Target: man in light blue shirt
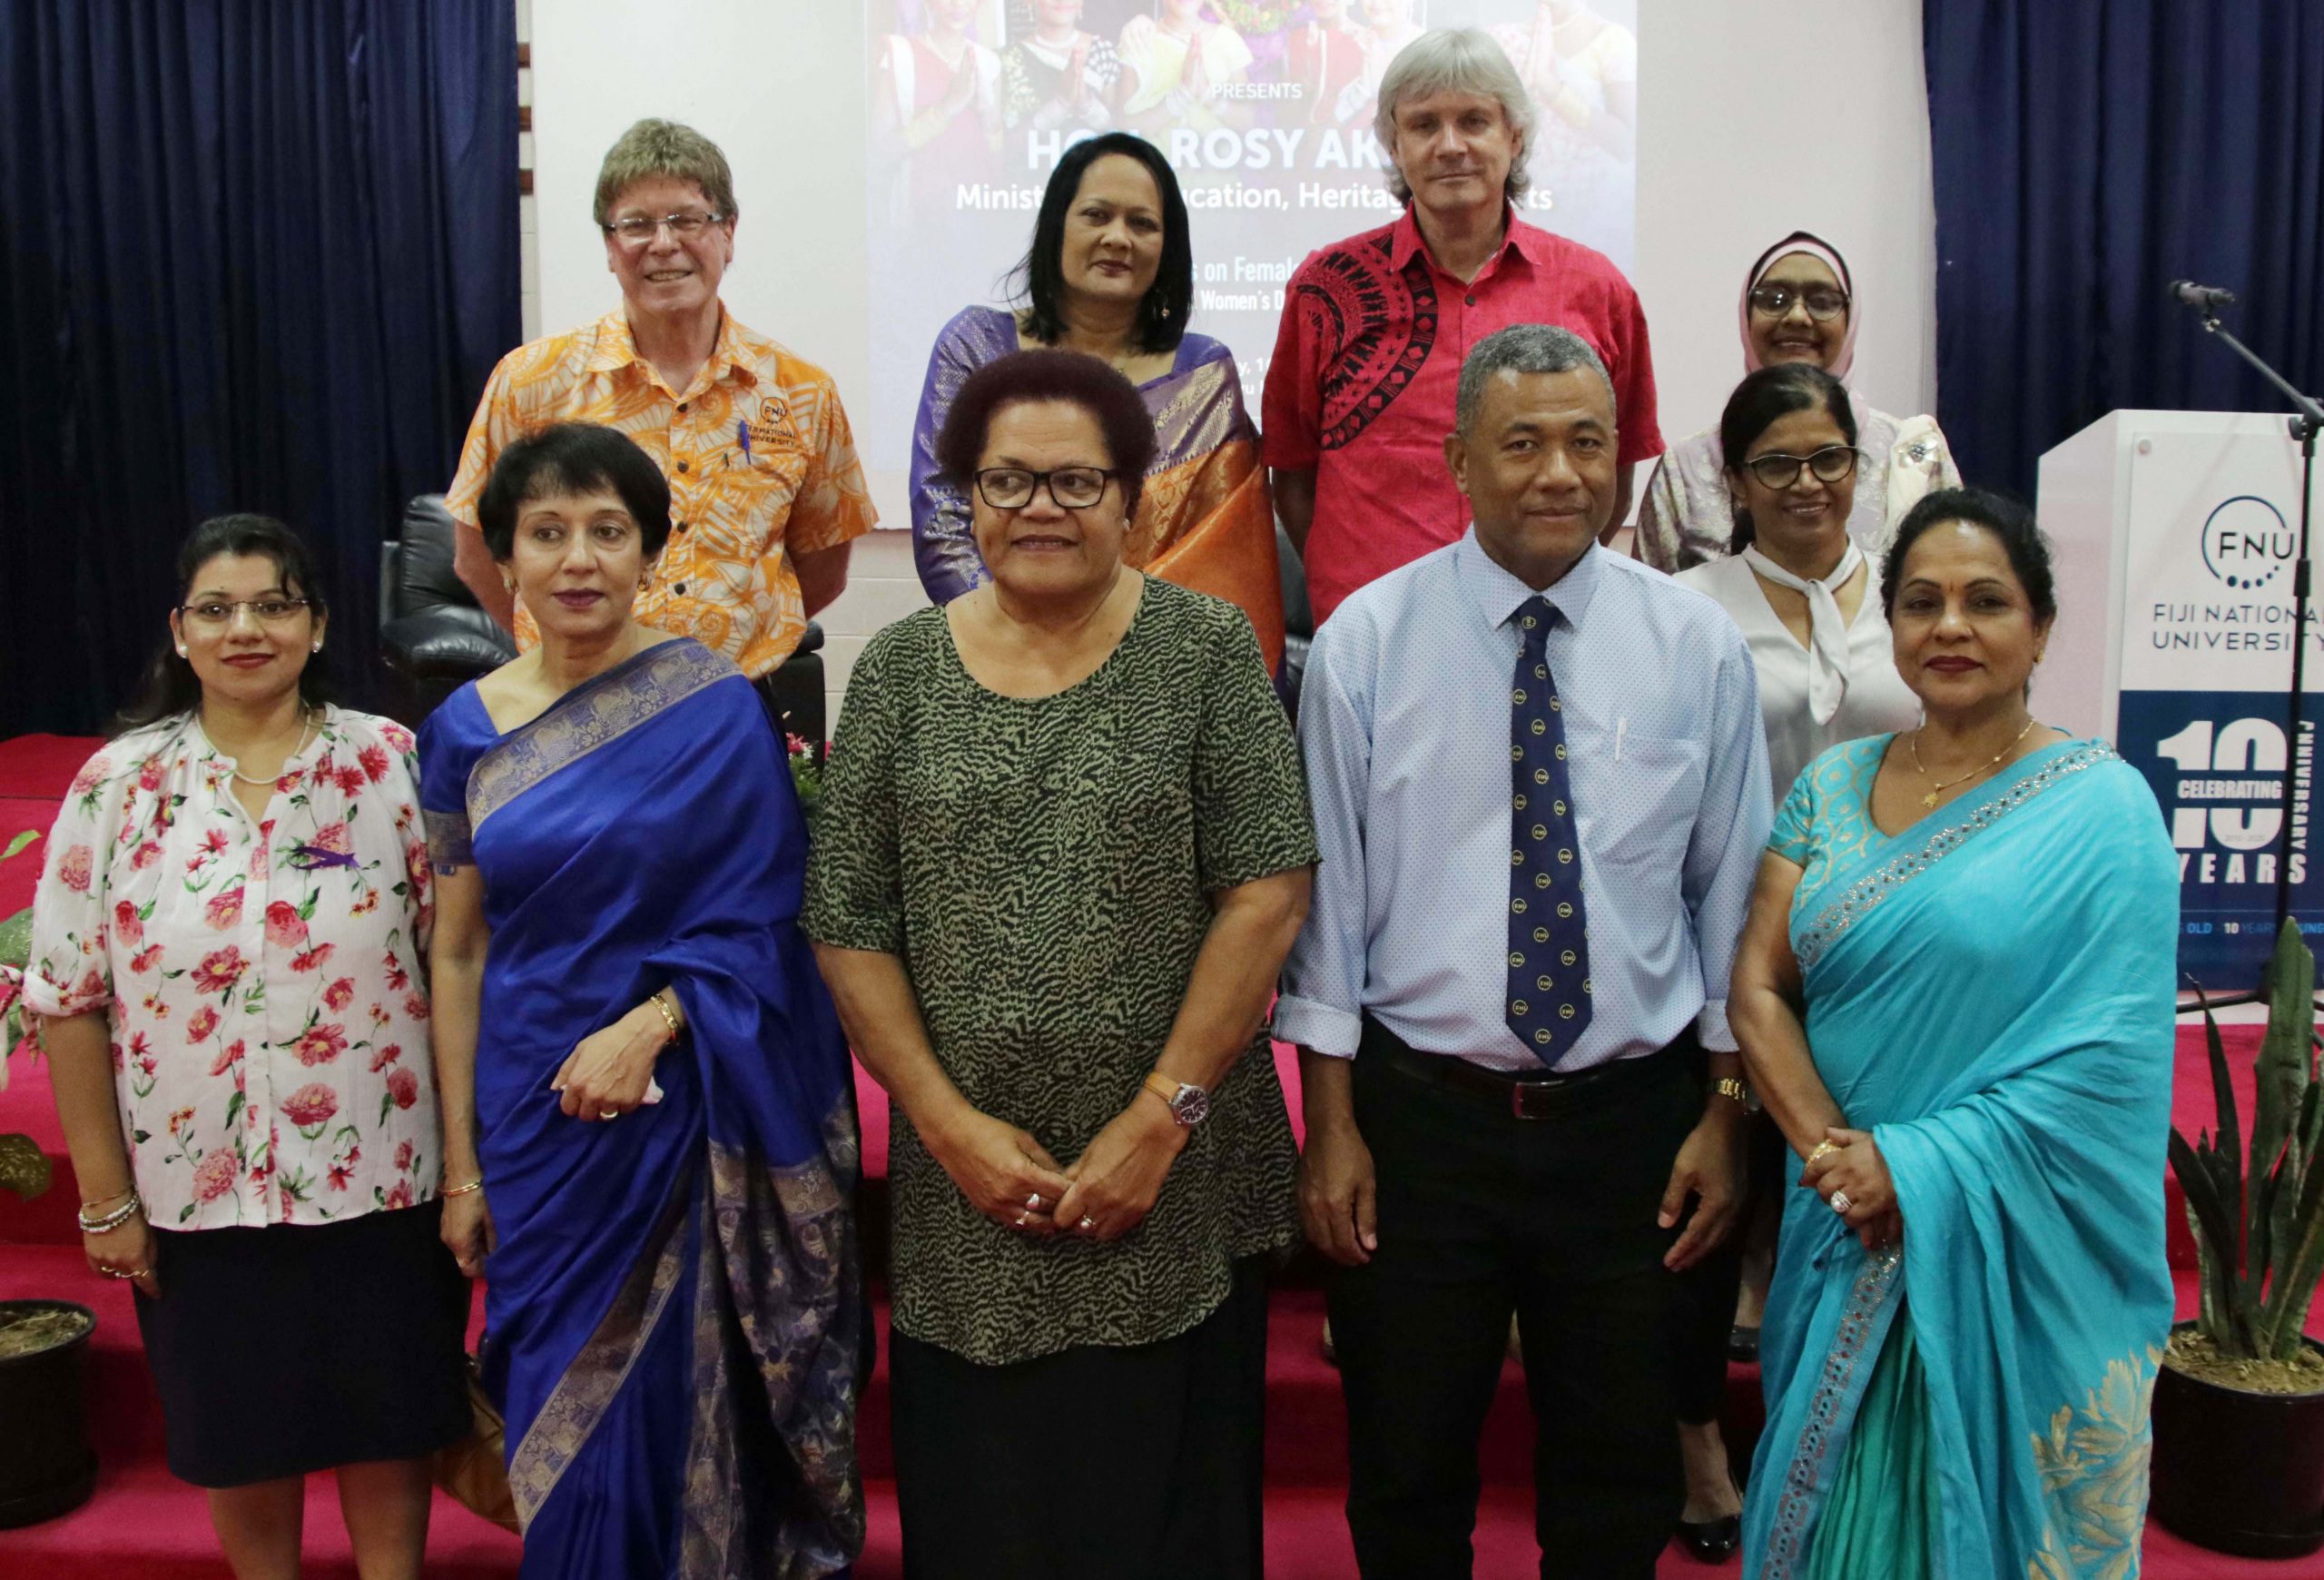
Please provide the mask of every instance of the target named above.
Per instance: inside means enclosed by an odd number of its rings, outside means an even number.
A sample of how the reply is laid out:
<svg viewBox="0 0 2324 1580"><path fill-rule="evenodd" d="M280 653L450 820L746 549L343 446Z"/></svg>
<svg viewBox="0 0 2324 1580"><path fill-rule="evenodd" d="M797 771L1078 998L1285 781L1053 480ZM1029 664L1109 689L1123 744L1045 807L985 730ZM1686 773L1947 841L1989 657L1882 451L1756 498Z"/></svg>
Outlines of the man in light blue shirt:
<svg viewBox="0 0 2324 1580"><path fill-rule="evenodd" d="M1308 1236L1337 1263L1329 1304L1351 1420L1349 1523L1366 1580L1467 1574L1478 1485L1476 1447L1514 1311L1536 1419L1537 1524L1543 1576L1650 1577L1682 1501L1665 1326L1674 1272L1699 1260L1726 1235L1741 1193L1744 1089L1724 1006L1730 968L1769 821L1768 768L1753 670L1741 635L1715 602L1595 546L1617 499L1615 404L1602 362L1569 331L1522 324L1482 340L1464 362L1447 460L1473 515L1463 538L1360 588L1317 634L1303 691L1300 729L1323 854L1310 918L1287 963L1275 1032L1300 1045L1308 1140L1300 1182Z"/></svg>

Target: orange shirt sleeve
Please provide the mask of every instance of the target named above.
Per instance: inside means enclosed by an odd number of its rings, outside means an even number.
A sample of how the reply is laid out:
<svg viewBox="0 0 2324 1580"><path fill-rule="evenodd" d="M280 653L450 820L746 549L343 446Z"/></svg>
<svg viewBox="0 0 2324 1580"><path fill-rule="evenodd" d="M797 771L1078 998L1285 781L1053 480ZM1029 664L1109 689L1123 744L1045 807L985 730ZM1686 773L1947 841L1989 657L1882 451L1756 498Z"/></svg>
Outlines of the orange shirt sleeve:
<svg viewBox="0 0 2324 1580"><path fill-rule="evenodd" d="M850 425L835 387L826 379L821 383L817 403L817 432L811 446L809 468L794 497L784 533L785 547L793 555L830 548L862 536L878 523L853 441Z"/></svg>
<svg viewBox="0 0 2324 1580"><path fill-rule="evenodd" d="M501 451L522 432L517 409L515 368L522 350L503 357L488 380L465 439L456 474L444 497L448 511L461 527L472 530L479 528L477 508L483 489Z"/></svg>

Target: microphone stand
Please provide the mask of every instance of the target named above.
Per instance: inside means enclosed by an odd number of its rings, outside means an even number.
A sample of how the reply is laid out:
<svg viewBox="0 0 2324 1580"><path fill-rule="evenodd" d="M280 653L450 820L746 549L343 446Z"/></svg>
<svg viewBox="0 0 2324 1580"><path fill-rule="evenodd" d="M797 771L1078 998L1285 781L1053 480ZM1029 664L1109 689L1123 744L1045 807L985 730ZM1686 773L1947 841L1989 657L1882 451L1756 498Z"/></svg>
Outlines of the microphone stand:
<svg viewBox="0 0 2324 1580"><path fill-rule="evenodd" d="M2215 304L2206 302L2201 309L2202 329L2235 352L2290 401L2298 414L2289 420L2290 433L2300 445L2302 459L2298 546L2293 588L2295 634L2290 682L2286 702L2288 759L2282 792L2282 825L2279 834L2274 918L2270 951L2290 913L2290 864L2295 786L2302 777L2303 695L2311 590L2310 531L2318 434L2324 430L2324 409L2281 377L2272 367L2221 326ZM2306 762L2306 775L2312 789L2314 763L2311 754Z"/></svg>

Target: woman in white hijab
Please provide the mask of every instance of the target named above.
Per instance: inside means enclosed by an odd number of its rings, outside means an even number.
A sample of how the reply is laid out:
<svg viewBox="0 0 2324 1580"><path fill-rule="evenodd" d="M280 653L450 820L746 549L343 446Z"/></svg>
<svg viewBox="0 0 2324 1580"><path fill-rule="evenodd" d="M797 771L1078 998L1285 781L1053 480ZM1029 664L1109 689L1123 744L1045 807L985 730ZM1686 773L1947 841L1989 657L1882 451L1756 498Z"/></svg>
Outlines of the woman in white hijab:
<svg viewBox="0 0 2324 1580"><path fill-rule="evenodd" d="M1801 231L1764 252L1748 274L1738 314L1747 372L1790 362L1821 369L1845 382L1850 371L1861 311L1846 265L1835 248ZM1707 430L1673 447L1661 459L1644 493L1633 553L1647 563L1670 573L1727 555L1733 518L1718 430ZM1863 457L1855 481L1855 503L1846 525L1851 537L1876 559L1885 548L1894 525L1925 493L1962 480L1933 417L1889 417L1851 392L1847 397Z"/></svg>
<svg viewBox="0 0 2324 1580"><path fill-rule="evenodd" d="M1756 669L1776 802L1780 805L1804 766L1837 742L1911 727L1918 720L1919 702L1896 672L1876 565L1851 532L1862 515L1860 477L1865 466L1855 408L1837 378L1810 362L1789 360L1748 374L1729 398L1712 442L1731 460L1719 478L1720 558L1704 561L1676 578L1718 600L1743 632ZM1673 1360L1688 1497L1677 1535L1696 1555L1718 1562L1733 1551L1739 1537L1738 1502L1718 1424L1731 1342L1754 1354L1773 1242L1772 1204L1779 1192L1780 1136L1764 1122L1755 1128L1752 1189L1760 1200L1744 1237L1684 1275Z"/></svg>

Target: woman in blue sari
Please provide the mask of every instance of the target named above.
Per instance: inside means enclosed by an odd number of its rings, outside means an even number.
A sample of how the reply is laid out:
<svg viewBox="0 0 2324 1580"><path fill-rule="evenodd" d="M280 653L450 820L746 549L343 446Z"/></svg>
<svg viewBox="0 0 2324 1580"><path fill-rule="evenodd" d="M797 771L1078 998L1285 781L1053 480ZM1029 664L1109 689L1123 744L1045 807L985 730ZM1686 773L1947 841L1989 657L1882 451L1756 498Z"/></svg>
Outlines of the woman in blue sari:
<svg viewBox="0 0 2324 1580"><path fill-rule="evenodd" d="M2136 1574L2146 1496L2148 1399L2173 1303L2163 1249L2163 1176L2175 997L2176 869L2151 792L2104 742L2072 739L2034 721L2026 696L2056 609L2046 545L2023 508L1971 489L1926 497L1901 523L1883 576L1898 670L1925 706L1919 728L1834 746L1808 766L1778 815L1738 965L1730 1011L1750 1078L1802 1162L1787 1201L1761 1351L1768 1407L1746 1509L1747 1573L1772 1580L2121 1577Z"/></svg>
<svg viewBox="0 0 2324 1580"><path fill-rule="evenodd" d="M629 606L669 531L667 487L650 459L611 429L565 423L507 447L478 504L486 543L543 634L540 647L448 698L421 732L422 794L439 887L431 960L446 1135L444 1238L467 1272L488 1275L482 1381L502 1408L527 1576L816 1576L846 1573L864 1535L852 1427L863 1360L864 1310L852 1208L859 1147L847 1052L796 917L802 902L805 832L784 761L754 690L723 657L635 624Z"/></svg>

